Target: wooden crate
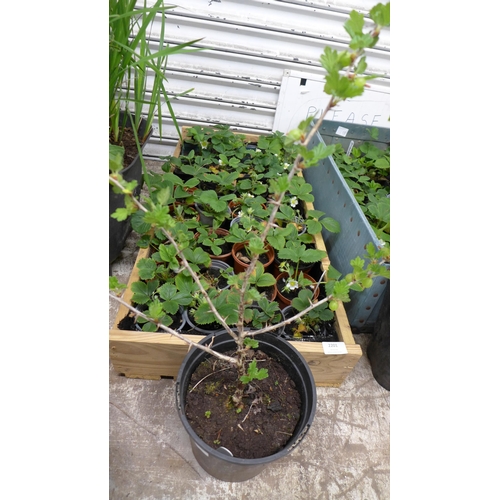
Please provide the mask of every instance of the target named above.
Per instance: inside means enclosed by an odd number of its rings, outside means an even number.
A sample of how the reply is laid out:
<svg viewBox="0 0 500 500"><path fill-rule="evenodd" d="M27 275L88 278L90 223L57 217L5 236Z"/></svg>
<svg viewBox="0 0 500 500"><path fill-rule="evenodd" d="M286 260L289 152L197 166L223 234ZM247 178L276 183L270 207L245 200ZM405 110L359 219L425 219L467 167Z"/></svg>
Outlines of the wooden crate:
<svg viewBox="0 0 500 500"><path fill-rule="evenodd" d="M113 327L109 333L109 343L110 357L115 371L130 378L153 379L157 380L163 377L176 377L181 364L190 347L186 343L170 334L127 331L118 329L118 324L128 313L128 307L120 305ZM313 374L317 386L339 387L362 355L361 347L355 343L343 303L339 305L334 317L339 340L346 345L347 354L325 354L322 342L292 342L307 361ZM139 279L137 264L139 260L148 256L148 249L140 249L122 299L131 304L131 284ZM326 251L325 243L320 232L316 237L316 248ZM322 270L326 270L330 263L327 256L321 263ZM203 335L191 335L188 337L196 342L202 339ZM248 142L255 142L259 136L247 135ZM173 155L177 156L180 152L180 142ZM305 208L309 210L314 208L312 203L307 203ZM188 128L183 127L183 136Z"/></svg>

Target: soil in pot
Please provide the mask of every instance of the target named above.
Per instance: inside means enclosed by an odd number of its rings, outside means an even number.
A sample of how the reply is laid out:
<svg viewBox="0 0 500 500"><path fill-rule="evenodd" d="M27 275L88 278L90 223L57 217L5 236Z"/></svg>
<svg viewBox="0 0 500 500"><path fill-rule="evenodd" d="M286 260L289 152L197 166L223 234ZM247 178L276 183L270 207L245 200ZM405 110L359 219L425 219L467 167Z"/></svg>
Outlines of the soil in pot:
<svg viewBox="0 0 500 500"><path fill-rule="evenodd" d="M203 250L207 251L209 254L211 259L218 260L225 262L232 266L233 260L231 252L233 244L228 242L224 242L220 247L222 253L218 255L211 254L211 248L207 245L202 245ZM216 234L222 237L229 235L229 231L223 228L219 228L215 230ZM199 236L199 233L195 233L195 240L198 240ZM213 228L209 228L208 232L211 233L214 231Z"/></svg>
<svg viewBox="0 0 500 500"><path fill-rule="evenodd" d="M138 150L135 139L133 131L131 128L123 128L123 134L121 140L119 144L112 140L112 138L109 139L110 143L123 146L125 151L124 150L123 162L124 168L130 165L135 158L138 154Z"/></svg>
<svg viewBox="0 0 500 500"><path fill-rule="evenodd" d="M133 314L130 310L127 315L119 322L117 326L119 330L134 331L142 331L141 324L137 323ZM168 327L172 329L178 331L183 331L186 324L186 321L183 312L183 310L179 310L179 312L171 317L173 321ZM159 327L158 332L161 333L167 333ZM142 308L133 304L140 310L142 310Z"/></svg>
<svg viewBox="0 0 500 500"><path fill-rule="evenodd" d="M244 248L244 243L234 243L232 250L232 254L234 261L234 269L235 273L245 272L246 268L248 267L251 260ZM260 254L258 259L263 265L266 270L272 263L275 256L274 249L268 245L268 249L267 253Z"/></svg>
<svg viewBox="0 0 500 500"><path fill-rule="evenodd" d="M203 278L207 281L211 288L216 288L220 291L229 287L227 278L221 274L230 267L228 263L217 259L212 259L210 267L200 269L199 276Z"/></svg>
<svg viewBox="0 0 500 500"><path fill-rule="evenodd" d="M257 287L257 290L263 295L270 301L274 301L276 297L277 293L277 289L275 284L271 286L265 287Z"/></svg>
<svg viewBox="0 0 500 500"><path fill-rule="evenodd" d="M335 319L319 322L314 326L304 326L299 323L301 322L294 322L285 326L281 333L280 337L290 341L317 342L338 342L339 338L335 326ZM296 314L297 312L292 306L288 306L282 310L285 320Z"/></svg>
<svg viewBox="0 0 500 500"><path fill-rule="evenodd" d="M292 436L301 414L301 398L293 382L282 365L258 349L255 353L259 368L267 368L269 376L263 380L255 380L247 385L247 394L242 411L238 413L229 402L238 381L237 371L227 362L210 358L199 365L192 375L186 401L186 416L193 429L204 442L215 449L223 447L231 451L234 457L249 459L259 458L272 455L282 450Z"/></svg>

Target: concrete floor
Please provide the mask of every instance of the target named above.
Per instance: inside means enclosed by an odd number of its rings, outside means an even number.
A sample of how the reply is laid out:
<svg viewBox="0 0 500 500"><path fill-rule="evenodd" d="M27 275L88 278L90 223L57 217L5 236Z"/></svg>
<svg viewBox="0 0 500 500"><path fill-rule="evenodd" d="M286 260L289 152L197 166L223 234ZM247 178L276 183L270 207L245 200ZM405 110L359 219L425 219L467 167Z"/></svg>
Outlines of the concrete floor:
<svg viewBox="0 0 500 500"><path fill-rule="evenodd" d="M314 422L302 443L286 457L275 463L252 480L239 483L228 483L213 478L200 467L193 456L188 436L180 423L175 406L174 383L172 379L156 381L129 379L116 373L110 363L109 390L109 447L110 499L158 500L163 499L195 500L238 499L286 500L291 499L388 500L390 496L390 393L378 384L373 377L368 359L364 354L340 388L317 388L317 408ZM136 239L132 233L121 256L112 265L112 273L126 284L137 254ZM371 336L366 335L353 335L365 352ZM110 300L109 323L111 328L118 307Z"/></svg>

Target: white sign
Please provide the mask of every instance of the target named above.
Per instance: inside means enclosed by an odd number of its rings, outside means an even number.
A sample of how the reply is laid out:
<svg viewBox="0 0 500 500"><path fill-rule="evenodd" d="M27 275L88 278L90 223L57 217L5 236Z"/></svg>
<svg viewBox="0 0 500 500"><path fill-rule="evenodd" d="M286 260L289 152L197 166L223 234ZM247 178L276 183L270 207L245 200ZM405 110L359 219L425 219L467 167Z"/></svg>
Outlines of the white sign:
<svg viewBox="0 0 500 500"><path fill-rule="evenodd" d="M282 81L273 127L273 131L280 131L287 134L291 129L296 128L301 121L312 115L319 118L329 100L329 96L324 93L324 78L320 76L302 72L286 70ZM362 96L344 101L327 113L325 120L390 128L390 95L389 88L377 83L376 79L368 82L371 88L365 90Z"/></svg>
<svg viewBox="0 0 500 500"><path fill-rule="evenodd" d="M329 354L347 354L348 352L344 342L322 342L323 350L324 350L324 354L328 355Z"/></svg>

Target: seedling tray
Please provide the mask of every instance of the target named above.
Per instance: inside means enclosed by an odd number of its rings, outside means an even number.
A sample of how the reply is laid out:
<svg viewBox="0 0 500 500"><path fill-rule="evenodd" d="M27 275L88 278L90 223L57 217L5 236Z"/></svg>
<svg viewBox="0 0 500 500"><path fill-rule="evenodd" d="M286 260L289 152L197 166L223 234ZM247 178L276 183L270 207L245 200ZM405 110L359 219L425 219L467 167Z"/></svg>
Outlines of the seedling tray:
<svg viewBox="0 0 500 500"><path fill-rule="evenodd" d="M186 343L170 334L121 330L117 326L123 318L127 316L129 309L125 306L120 304L113 327L109 330L109 342L110 358L115 371L130 378L153 379L157 380L163 377L176 378L179 368L189 348ZM320 342L309 342L291 341L309 364L317 386L339 387L354 367L362 355L361 347L355 343L344 306L341 303L335 313L335 326L340 342L344 342L347 353L343 354L326 354L324 345ZM130 305L132 295L131 284L139 279L137 263L148 255L149 249L140 248L125 291L122 297ZM316 248L326 250L325 243L320 232L316 237ZM321 269L326 270L331 262L327 256L321 263ZM190 335L191 339L197 342L202 339L203 335ZM246 135L249 142L257 141L258 136ZM312 203L306 203L306 210L315 209ZM180 142L173 154L178 155L180 151ZM184 135L189 127L183 127Z"/></svg>

